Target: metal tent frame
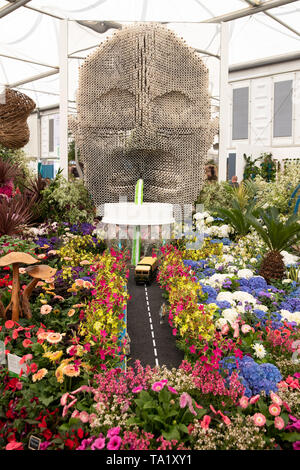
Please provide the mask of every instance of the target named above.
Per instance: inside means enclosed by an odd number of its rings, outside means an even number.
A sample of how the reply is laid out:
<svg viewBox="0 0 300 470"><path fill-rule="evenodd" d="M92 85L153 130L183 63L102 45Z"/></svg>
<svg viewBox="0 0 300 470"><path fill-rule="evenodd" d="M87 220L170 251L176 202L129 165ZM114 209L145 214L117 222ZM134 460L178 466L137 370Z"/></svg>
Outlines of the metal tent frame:
<svg viewBox="0 0 300 470"><path fill-rule="evenodd" d="M6 0L8 4L0 9L0 20L20 8L25 8L53 18L59 20L59 34L60 48L58 65L52 65L41 62L0 53L0 56L49 68L50 70L13 83L6 83L5 87L16 88L55 74L59 74L60 128L60 163L64 176L68 179L68 59L84 59L84 56L74 55L94 48L97 45L68 53L68 26L70 19L29 5L32 0ZM296 2L298 0L243 0L249 7L204 20L196 21L194 23L217 23L221 25L220 39L220 56L201 49L196 49L197 53L213 56L220 61L220 74L222 78L220 82L220 123L219 146L219 155L225 154L229 129L226 125L226 120L229 107L228 90L228 50L229 34L228 23L237 19L251 16L261 12L294 34L299 38L300 32L269 12L273 9ZM90 28L100 34L104 33L110 28L119 29L123 25L109 21L100 21L96 22L77 20L83 27ZM219 180L226 180L226 159L219 159ZM40 93L48 93L41 89Z"/></svg>

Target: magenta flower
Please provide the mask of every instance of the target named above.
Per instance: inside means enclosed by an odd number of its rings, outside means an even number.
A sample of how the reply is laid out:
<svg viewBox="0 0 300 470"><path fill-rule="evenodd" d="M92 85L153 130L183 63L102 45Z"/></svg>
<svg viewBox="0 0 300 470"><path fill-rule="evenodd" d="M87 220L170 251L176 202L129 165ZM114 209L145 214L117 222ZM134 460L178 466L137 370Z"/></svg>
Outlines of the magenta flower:
<svg viewBox="0 0 300 470"><path fill-rule="evenodd" d="M120 427L116 427L109 429L107 433L107 437L110 438L119 434L121 429Z"/></svg>
<svg viewBox="0 0 300 470"><path fill-rule="evenodd" d="M168 385L168 389L171 393L175 394L179 394L178 393L173 387L169 386Z"/></svg>
<svg viewBox="0 0 300 470"><path fill-rule="evenodd" d="M161 381L157 382L156 382L151 386L153 387L151 387L153 391L158 392L162 390L164 388L165 384Z"/></svg>
<svg viewBox="0 0 300 470"><path fill-rule="evenodd" d="M120 448L122 441L122 440L119 436L115 435L110 439L110 440L107 445L107 449L110 450L118 450Z"/></svg>
<svg viewBox="0 0 300 470"><path fill-rule="evenodd" d="M138 386L132 389L133 394L134 393L138 393L143 390L143 387L142 386Z"/></svg>
<svg viewBox="0 0 300 470"><path fill-rule="evenodd" d="M94 450L100 450L104 448L105 446L105 439L103 438L97 438L91 446L91 449Z"/></svg>

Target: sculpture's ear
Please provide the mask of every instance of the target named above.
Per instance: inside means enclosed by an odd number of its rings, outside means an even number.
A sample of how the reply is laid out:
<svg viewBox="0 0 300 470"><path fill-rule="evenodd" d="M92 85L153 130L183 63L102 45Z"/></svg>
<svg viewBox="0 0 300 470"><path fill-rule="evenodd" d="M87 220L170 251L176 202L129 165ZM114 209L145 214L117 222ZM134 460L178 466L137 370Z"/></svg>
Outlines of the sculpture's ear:
<svg viewBox="0 0 300 470"><path fill-rule="evenodd" d="M217 117L213 119L212 118L210 127L212 138L218 133L219 129L219 118Z"/></svg>
<svg viewBox="0 0 300 470"><path fill-rule="evenodd" d="M78 135L80 131L79 127L79 123L77 119L78 118L72 115L69 115L68 118L68 128L73 134L75 138L75 140L77 139L79 135Z"/></svg>

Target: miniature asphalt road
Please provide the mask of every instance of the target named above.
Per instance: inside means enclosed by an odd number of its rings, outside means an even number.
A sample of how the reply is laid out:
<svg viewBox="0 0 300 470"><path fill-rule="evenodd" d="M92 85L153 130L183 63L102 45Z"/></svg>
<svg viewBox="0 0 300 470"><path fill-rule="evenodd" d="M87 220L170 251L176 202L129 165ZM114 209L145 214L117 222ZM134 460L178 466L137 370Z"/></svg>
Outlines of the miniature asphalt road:
<svg viewBox="0 0 300 470"><path fill-rule="evenodd" d="M154 281L148 286L141 284L136 286L134 279L134 271L131 267L128 282L128 290L131 298L128 302L127 315L127 327L129 336L131 341L130 346L130 355L128 359L127 365L132 367L137 359L141 361L142 366L150 365L152 367L165 365L169 368L178 367L183 359L183 353L176 348L175 339L166 318L163 324L160 324L159 310L163 302L161 290L158 284Z"/></svg>

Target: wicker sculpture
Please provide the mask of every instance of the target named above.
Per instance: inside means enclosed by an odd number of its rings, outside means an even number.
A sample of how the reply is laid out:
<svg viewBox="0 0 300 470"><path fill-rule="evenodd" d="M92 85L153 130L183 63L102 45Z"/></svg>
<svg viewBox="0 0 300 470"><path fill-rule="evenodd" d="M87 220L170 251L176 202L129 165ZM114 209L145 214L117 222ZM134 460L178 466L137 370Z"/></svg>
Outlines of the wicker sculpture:
<svg viewBox="0 0 300 470"><path fill-rule="evenodd" d="M206 155L217 129L217 123L211 120L211 108L208 90L208 71L196 53L164 26L150 23L130 26L117 32L86 59L80 69L76 120L72 119L69 124L74 134L84 167L85 182L100 213L104 202L119 202L119 196L126 196L128 200L133 200L136 181L141 177L144 181L144 201L165 202L181 204L194 202L204 182Z"/></svg>
<svg viewBox="0 0 300 470"><path fill-rule="evenodd" d="M27 123L27 119L30 114L35 108L35 102L26 95L14 90L7 88L5 91L5 98L0 101L0 144L8 148L17 149L24 146L28 143L30 135L29 129Z"/></svg>

